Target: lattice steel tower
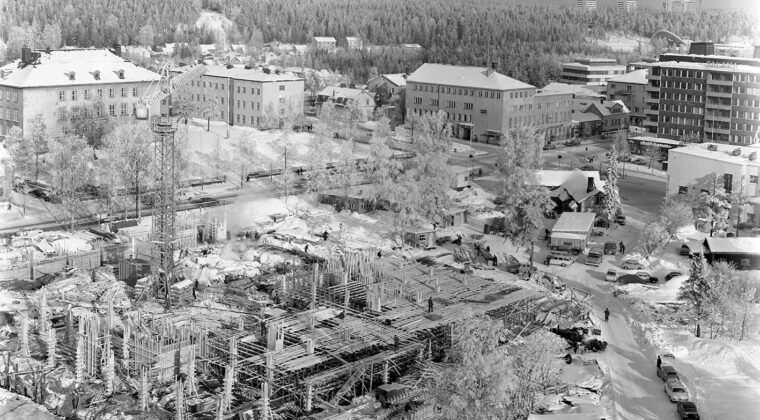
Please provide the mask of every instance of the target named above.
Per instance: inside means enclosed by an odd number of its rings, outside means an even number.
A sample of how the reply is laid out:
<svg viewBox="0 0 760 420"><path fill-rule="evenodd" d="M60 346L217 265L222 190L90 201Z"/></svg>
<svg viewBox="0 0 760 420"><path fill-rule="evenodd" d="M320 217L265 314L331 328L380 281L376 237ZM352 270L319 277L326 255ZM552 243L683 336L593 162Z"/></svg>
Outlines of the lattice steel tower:
<svg viewBox="0 0 760 420"><path fill-rule="evenodd" d="M157 281L157 297L163 296L169 306L169 286L174 282L174 263L176 204L175 194L176 176L176 166L175 141L176 123L168 116L158 116L151 119L153 131L156 135L155 150L155 165L158 170L157 187L155 199L152 230L153 257L152 262L152 273Z"/></svg>

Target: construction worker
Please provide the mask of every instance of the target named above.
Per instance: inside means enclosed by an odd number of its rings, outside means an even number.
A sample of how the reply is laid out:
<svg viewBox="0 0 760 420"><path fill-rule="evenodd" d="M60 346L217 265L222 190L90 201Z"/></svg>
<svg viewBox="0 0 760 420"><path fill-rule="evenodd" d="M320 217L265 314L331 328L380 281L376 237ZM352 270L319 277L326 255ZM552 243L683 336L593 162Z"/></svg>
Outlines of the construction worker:
<svg viewBox="0 0 760 420"><path fill-rule="evenodd" d="M604 314L605 316L605 322L608 322L610 316L610 312L608 308L605 308Z"/></svg>
<svg viewBox="0 0 760 420"><path fill-rule="evenodd" d="M658 354L657 359L657 360L656 364L658 369L661 367L662 363L661 357Z"/></svg>
<svg viewBox="0 0 760 420"><path fill-rule="evenodd" d="M428 312L431 313L433 312L433 300L431 295L428 300Z"/></svg>

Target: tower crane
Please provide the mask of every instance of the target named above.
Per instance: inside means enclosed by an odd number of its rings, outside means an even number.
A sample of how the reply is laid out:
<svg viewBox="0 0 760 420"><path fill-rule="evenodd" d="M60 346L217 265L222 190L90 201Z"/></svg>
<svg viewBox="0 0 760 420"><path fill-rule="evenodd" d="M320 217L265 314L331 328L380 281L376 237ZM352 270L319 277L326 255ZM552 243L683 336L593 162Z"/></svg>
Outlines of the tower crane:
<svg viewBox="0 0 760 420"><path fill-rule="evenodd" d="M184 72L173 77L169 74L168 63L164 62L159 71L161 77L138 101L136 112L136 119L146 120L150 118L151 129L157 135L154 144L154 161L158 171L152 228L152 252L151 265L152 283L157 297L164 297L166 305L170 305L169 287L174 281L175 216L176 206L175 188L176 182L176 147L175 143L176 121L172 118L171 97L176 90L186 85L193 79L201 76L206 70L204 65L195 65ZM150 107L160 100L159 115L149 116Z"/></svg>

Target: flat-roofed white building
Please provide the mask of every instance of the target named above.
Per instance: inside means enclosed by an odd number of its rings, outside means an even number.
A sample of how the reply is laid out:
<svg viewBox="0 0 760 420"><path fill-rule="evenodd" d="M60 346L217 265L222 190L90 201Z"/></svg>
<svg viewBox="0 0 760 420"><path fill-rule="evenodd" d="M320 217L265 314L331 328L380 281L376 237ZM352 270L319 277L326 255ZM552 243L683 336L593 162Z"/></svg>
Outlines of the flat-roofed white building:
<svg viewBox="0 0 760 420"><path fill-rule="evenodd" d="M621 75L626 73L626 65L618 65L614 59L600 58L578 58L576 62L566 63L562 63L562 69L559 82L563 83L587 85L588 86L606 86L607 80L616 76Z"/></svg>
<svg viewBox="0 0 760 420"><path fill-rule="evenodd" d="M760 176L760 162L758 156L760 148L751 146L747 147L710 143L701 144L688 144L687 146L674 148L668 151L667 190L668 195L688 192L689 188L699 179L711 174L715 173L722 182L722 187L728 192L735 192L737 188L742 188L744 196L749 199L751 209L748 213L748 219L754 223L758 222L756 215L760 213L760 189L757 184Z"/></svg>

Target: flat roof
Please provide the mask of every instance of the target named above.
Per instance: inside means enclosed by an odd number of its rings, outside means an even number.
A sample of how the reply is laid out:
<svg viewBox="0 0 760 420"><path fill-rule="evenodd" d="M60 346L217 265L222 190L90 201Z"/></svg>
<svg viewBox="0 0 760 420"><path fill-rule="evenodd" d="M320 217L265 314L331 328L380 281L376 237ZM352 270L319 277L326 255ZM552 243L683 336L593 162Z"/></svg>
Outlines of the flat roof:
<svg viewBox="0 0 760 420"><path fill-rule="evenodd" d="M722 71L734 73L751 73L760 74L760 67L758 67L747 65L734 64L718 63L687 62L669 61L657 62L653 67L673 68L692 69L701 70Z"/></svg>
<svg viewBox="0 0 760 420"><path fill-rule="evenodd" d="M649 136L636 136L629 139L632 140L657 144L680 146L684 144L682 141L662 138L653 137Z"/></svg>
<svg viewBox="0 0 760 420"><path fill-rule="evenodd" d="M597 214L590 212L563 212L559 217L551 232L571 232L586 231L592 229Z"/></svg>
<svg viewBox="0 0 760 420"><path fill-rule="evenodd" d="M712 143L688 143L681 147L674 148L669 150L669 154L677 154L704 158L723 162L727 162L742 165L760 166L760 161L756 160L753 161L749 160L749 154L754 152L760 155L760 147L754 147L740 146ZM735 149L739 149L741 154L738 157L731 154ZM718 149L714 151L708 149L709 144L715 145Z"/></svg>
<svg viewBox="0 0 760 420"><path fill-rule="evenodd" d="M711 253L726 253L749 254L760 254L760 237L735 237L733 238L706 238L707 247L708 247Z"/></svg>
<svg viewBox="0 0 760 420"><path fill-rule="evenodd" d="M646 77L649 71L648 69L639 69L631 72L608 79L608 83L623 83L640 84L644 85L648 83Z"/></svg>
<svg viewBox="0 0 760 420"><path fill-rule="evenodd" d="M457 66L434 63L425 63L407 77L407 83L412 82L456 86L471 88L501 90L530 89L536 89L532 85L525 83L494 71L489 74L489 68L483 67Z"/></svg>

